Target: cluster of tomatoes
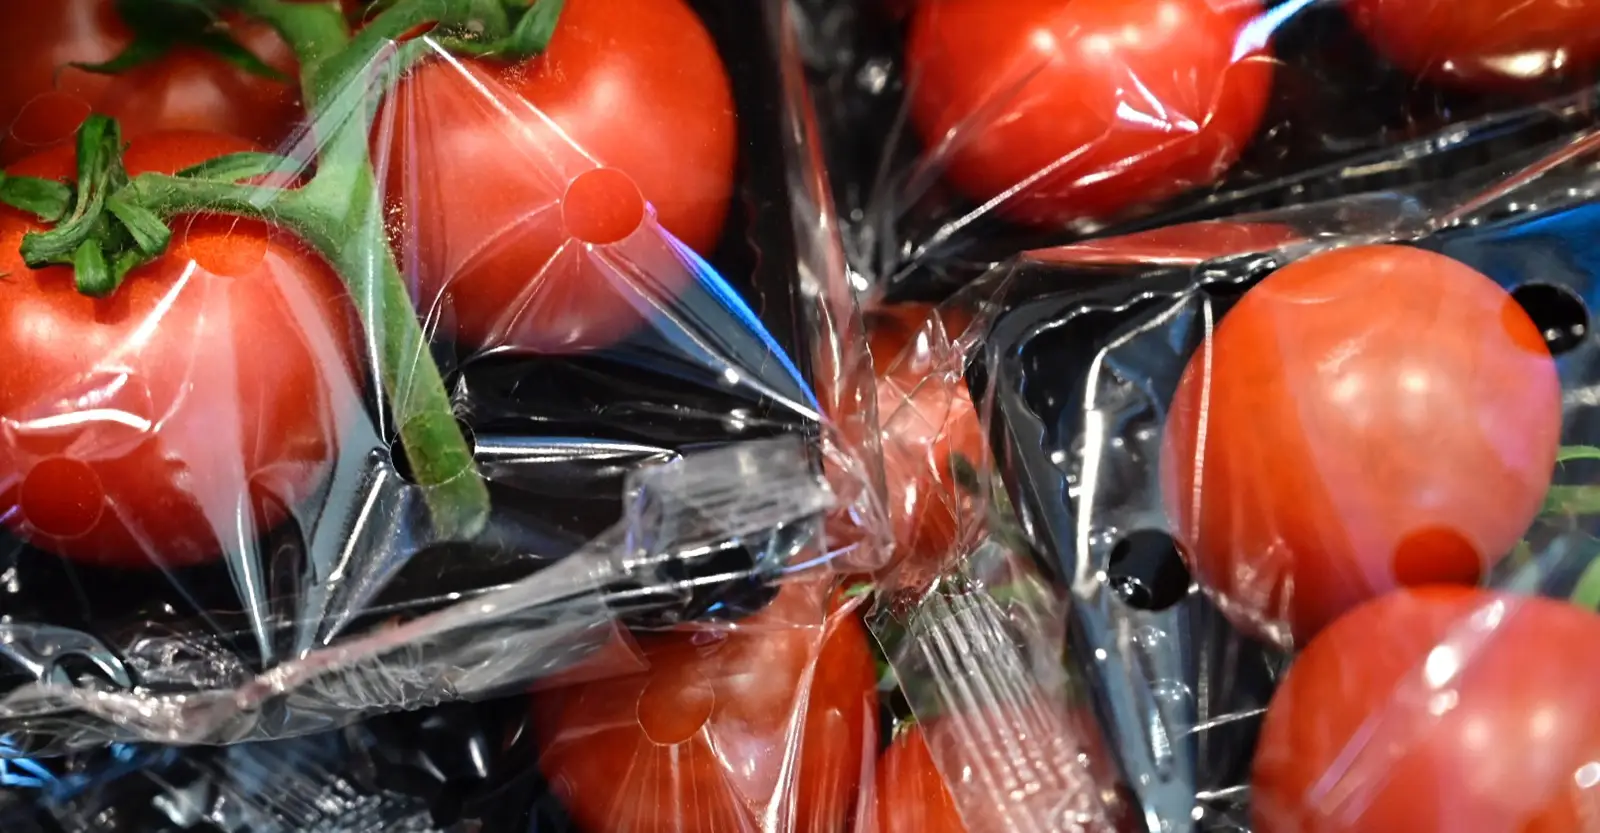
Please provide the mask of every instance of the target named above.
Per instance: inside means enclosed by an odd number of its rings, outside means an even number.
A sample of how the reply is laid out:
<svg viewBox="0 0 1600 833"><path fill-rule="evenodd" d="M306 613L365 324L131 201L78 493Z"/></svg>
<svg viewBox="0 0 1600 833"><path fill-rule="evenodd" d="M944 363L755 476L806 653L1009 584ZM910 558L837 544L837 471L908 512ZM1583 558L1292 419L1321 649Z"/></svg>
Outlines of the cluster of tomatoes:
<svg viewBox="0 0 1600 833"><path fill-rule="evenodd" d="M910 15L905 60L910 119L948 182L971 201L1014 222L1046 229L1085 220L1102 220L1220 181L1262 130L1277 71L1271 41L1275 30L1310 3L1236 0L926 0L901 4ZM1377 53L1407 75L1450 89L1511 95L1593 75L1600 63L1600 2L1559 0L1507 3L1500 0L1344 0L1337 4Z"/></svg>
<svg viewBox="0 0 1600 833"><path fill-rule="evenodd" d="M22 256L24 238L51 226L17 207L0 210L0 421L0 478L8 525L34 545L79 563L117 569L179 568L203 563L300 511L316 494L353 422L362 422L367 336L343 277L307 244L271 222L200 213L174 219L172 245L103 299L78 292L71 265L30 266ZM654 223L686 247L708 255L721 236L733 189L737 129L727 70L696 14L681 0L567 0L547 49L519 64L465 56L422 60L383 97L369 148L394 224L390 237L431 335L470 350L506 348L561 354L613 345L641 325L637 285L621 291L631 266L609 249ZM831 831L880 812L870 799L878 740L877 671L861 616L823 584L787 585L768 610L733 627L638 635L634 654L649 670L547 689L536 698L542 769L585 830L729 831L788 817L787 829ZM279 150L318 140L302 101L295 54L270 25L239 14L175 35L161 15L118 0L70 0L20 6L0 35L0 161L7 176L77 183L76 131L92 113L116 118L128 143L121 161L127 175L175 174L231 154ZM977 415L941 332L924 330L928 310L908 307L871 318L871 342L896 538L927 580L956 544L967 499L956 474L984 457ZM903 829L906 807L928 807L935 830L962 826L918 733L910 731L884 753L889 779L876 791L887 831ZM646 274L670 304L674 269ZM353 26L360 26L362 3L346 3Z"/></svg>
<svg viewBox="0 0 1600 833"><path fill-rule="evenodd" d="M1369 245L1335 249L1284 266L1246 292L1192 357L1177 387L1162 447L1161 485L1174 536L1197 581L1243 634L1300 650L1269 706L1254 761L1251 803L1255 833L1364 830L1451 831L1577 830L1593 824L1592 774L1600 763L1600 720L1593 715L1600 675L1587 663L1554 647L1600 637L1600 616L1569 603L1478 589L1491 568L1515 548L1542 510L1560 451L1563 410L1559 371L1542 332L1509 292L1486 276L1449 257L1411 246Z"/></svg>
<svg viewBox="0 0 1600 833"><path fill-rule="evenodd" d="M49 227L21 210L0 206L0 418L0 482L8 525L39 547L83 563L128 568L201 564L300 511L324 482L343 439L360 429L364 381L357 359L375 349L338 274L291 234L268 223L200 216L175 218L172 246L105 299L75 292L72 265L30 266L21 255L23 237ZM545 354L594 350L618 343L646 323L645 309L666 307L694 272L686 266L636 265L612 243L667 233L707 255L718 241L734 187L737 125L727 69L698 15L681 0L569 0L545 51L525 61L434 57L411 69L386 96L372 132L371 154L393 222L391 238L430 336L468 352L508 347ZM123 161L128 175L177 172L227 154L295 148L318 139L302 104L296 55L269 24L233 13L188 30L194 3L64 0L18 5L0 36L0 163L9 176L75 182L74 133L92 112L116 118L129 144ZM359 28L363 3L345 3Z"/></svg>
<svg viewBox="0 0 1600 833"><path fill-rule="evenodd" d="M1181 380L1166 429L1161 478L1173 532L1195 576L1245 634L1302 650L1267 715L1253 780L1256 833L1337 830L1573 830L1597 814L1585 791L1600 781L1600 674L1544 649L1600 636L1600 620L1577 608L1472 589L1539 513L1561 440L1561 384L1542 334L1498 284L1447 258L1409 247L1357 247L1314 256L1282 269L1247 293L1195 356ZM18 209L0 207L0 496L7 525L36 545L79 562L127 569L197 565L297 512L322 486L352 422L363 422L368 335L344 279L307 244L264 220L179 216L171 247L104 299L78 292L70 265L29 266L23 238L50 225ZM422 60L387 91L367 143L393 223L389 236L431 335L467 349L569 354L626 340L690 278L687 269L639 270L624 248L642 228L662 228L686 249L708 254L721 237L734 190L738 128L727 69L695 12L681 0L567 0L553 38L539 55L516 63L461 55ZM878 673L860 612L830 584L793 582L766 611L737 624L631 636L645 670L547 688L535 696L541 769L578 822L589 830L990 830L988 818L962 818L929 749L964 740L936 719L878 748ZM1108 214L1217 180L1260 129L1273 81L1270 15L1254 0L922 0L910 10L911 116L956 188L1024 223L1056 225ZM117 117L128 140L126 174L175 173L226 155L318 141L301 102L295 54L271 28L241 15L191 42L114 0L19 4L0 31L0 162L7 176L73 183L78 165L70 138L91 112ZM967 323L916 305L868 314L875 420L898 559L878 579L918 590L979 535L986 439L951 336ZM1568 0L1347 1L1351 22L1397 67L1442 84L1489 89L1590 69L1600 57L1600 3Z"/></svg>

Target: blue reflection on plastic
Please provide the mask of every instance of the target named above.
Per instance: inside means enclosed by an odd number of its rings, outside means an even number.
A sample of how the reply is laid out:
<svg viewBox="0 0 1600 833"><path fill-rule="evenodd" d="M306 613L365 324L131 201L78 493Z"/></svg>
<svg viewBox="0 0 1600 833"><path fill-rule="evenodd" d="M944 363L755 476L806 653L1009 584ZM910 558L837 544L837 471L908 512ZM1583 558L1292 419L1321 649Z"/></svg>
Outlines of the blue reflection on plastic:
<svg viewBox="0 0 1600 833"><path fill-rule="evenodd" d="M73 773L59 776L38 760L21 756L21 749L10 735L0 736L0 787L39 790L45 800L58 801L70 799L97 784L113 781L175 757L176 752L170 749L152 756L137 746L126 744L113 744L106 749L111 759L89 773Z"/></svg>
<svg viewBox="0 0 1600 833"><path fill-rule="evenodd" d="M1249 55L1260 52L1265 49L1274 33L1285 23L1306 7L1318 2L1318 0L1292 0L1269 10L1250 21L1241 31L1236 41L1230 63L1236 62Z"/></svg>
<svg viewBox="0 0 1600 833"><path fill-rule="evenodd" d="M755 336L772 356L776 358L795 386L806 398L806 403L814 409L821 409L813 389L808 385L788 354L777 342L765 325L740 295L717 270L690 248L668 235L667 239L693 272L697 282L727 311L731 312L747 332Z"/></svg>
<svg viewBox="0 0 1600 833"><path fill-rule="evenodd" d="M17 751L9 737L0 737L0 787L43 790L56 783L57 779L51 771L31 759L10 756Z"/></svg>
<svg viewBox="0 0 1600 833"><path fill-rule="evenodd" d="M1578 294L1592 311L1600 306L1600 204L1586 203L1577 206L1504 223L1446 233L1434 241L1425 241L1423 246L1466 262L1509 289L1527 282L1551 283L1562 286Z"/></svg>

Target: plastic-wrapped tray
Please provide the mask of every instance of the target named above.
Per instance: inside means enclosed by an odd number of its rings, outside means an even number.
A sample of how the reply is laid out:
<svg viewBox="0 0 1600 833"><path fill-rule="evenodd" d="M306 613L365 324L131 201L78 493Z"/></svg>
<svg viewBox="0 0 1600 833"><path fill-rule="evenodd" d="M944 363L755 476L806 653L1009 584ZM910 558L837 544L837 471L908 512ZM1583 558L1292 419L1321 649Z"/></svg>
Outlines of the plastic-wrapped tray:
<svg viewBox="0 0 1600 833"><path fill-rule="evenodd" d="M1257 747L1261 722L1285 668L1310 634L1296 615L1299 594L1315 600L1323 591L1313 579L1294 592L1274 565L1302 562L1257 560L1258 580L1277 589L1252 599L1245 570L1190 574L1203 542L1172 503L1173 470L1184 470L1169 439L1180 377L1242 296L1289 264L1388 242L1446 256L1490 277L1542 335L1560 379L1560 456L1552 480L1537 473L1544 514L1513 520L1521 540L1504 552L1475 552L1490 537L1465 520L1460 532L1486 584L1498 590L1590 599L1592 520L1576 501L1594 473L1581 451L1599 441L1589 390L1594 374L1592 320L1600 279L1592 241L1600 219L1594 201L1594 139L1563 144L1524 169L1508 161L1490 186L1477 174L1415 192L1384 192L1281 211L1186 225L1027 253L998 268L983 287L998 303L983 356L969 371L975 392L987 393L1000 472L1045 566L1072 595L1067 657L1089 685L1102 729L1151 830L1251 830L1251 774ZM1309 830L1382 823L1405 782L1391 766L1452 766L1426 756L1463 724L1407 724L1433 689L1406 677L1352 737L1333 729L1315 754L1338 754L1297 811ZM1302 467L1282 482L1302 482L1307 503L1326 488L1353 519L1378 511L1367 500L1375 487L1324 455L1365 454L1365 450L1321 448L1285 449L1278 466ZM1453 338L1435 318L1453 302L1446 294L1437 308L1421 302L1404 311L1373 302L1369 317L1345 321L1350 355L1401 339ZM1484 650L1485 674L1504 660L1493 622L1464 620L1438 650ZM1481 427L1495 441L1493 417L1423 409L1450 443ZM1427 572L1406 576L1403 538L1390 567L1365 574L1369 595L1399 584L1443 580ZM1472 828L1487 806L1456 794L1433 820L1440 830ZM1521 381L1479 391L1508 398L1504 407L1537 415L1558 407L1535 400L1514 402ZM1526 796L1504 799L1506 813L1536 813L1544 787L1524 785ZM1286 321L1268 351L1293 359L1301 331ZM1493 481L1495 507L1521 506L1510 475ZM1222 496L1280 508L1293 496L1242 492ZM1494 321L1482 332L1458 334L1462 344L1495 343ZM1277 531L1287 554L1306 544L1286 527ZM1465 492L1486 487L1441 463ZM1281 721L1318 719L1323 705L1291 719L1287 704ZM1515 434L1503 438L1509 460L1522 453ZM1427 494L1396 492L1393 500L1411 506ZM1245 465L1212 449L1213 466ZM1220 399L1200 401L1198 414L1226 407ZM1426 793L1413 793L1415 806L1436 806ZM1392 746L1365 744L1362 737L1390 737ZM1422 790L1456 788L1440 770L1442 780ZM1451 759L1472 767L1472 754L1461 750ZM1434 552L1443 563L1454 550L1442 544ZM1487 754L1523 755L1514 745ZM1518 621L1515 601L1502 627ZM1466 699L1481 681L1455 690ZM1349 281L1364 280L1353 259ZM1482 374L1497 359L1479 357ZM1324 687L1348 684L1324 675Z"/></svg>
<svg viewBox="0 0 1600 833"><path fill-rule="evenodd" d="M616 616L642 627L760 610L786 572L873 540L871 531L843 543L822 536L821 514L860 497L865 457L847 452L821 397L848 396L829 357L853 337L849 296L830 287L844 276L816 241L819 207L789 17L783 3L661 0L635 10L689 39L711 111L671 121L673 103L651 99L649 62L674 59L603 2L538 3L508 22L555 22L542 54L508 68L471 50L502 45L473 3L398 3L343 22L331 4L247 3L196 23L186 3L73 2L60 15L104 6L107 14L172 22L176 43L115 80L157 92L163 60L200 61L203 81L223 89L239 68L208 52L222 36L248 45L270 23L318 70L282 91L304 117L249 137L175 131L188 115L133 111L76 67L64 68L37 102L63 95L118 117L45 142L25 107L9 138L40 146L22 163L16 140L3 145L13 205L44 192L75 212L41 223L7 207L5 242L56 240L77 215L105 216L92 238L104 263L143 262L118 287L133 311L86 325L84 368L41 364L47 373L0 378L9 489L0 602L0 726L25 749L63 748L134 735L180 740L233 740L315 730L365 712L488 693L573 664L613 635ZM705 155L677 166L703 192L673 193L612 127L588 125L562 96L607 96L605 66L579 71L593 35L631 38L613 52L637 87L628 131L660 129L660 142L706 142ZM338 314L317 314L282 270L309 250L333 265L310 281L342 278L351 343L342 349ZM90 265L41 265L5 257L14 300L84 288ZM249 437L294 436L300 447L255 446L201 461L204 433ZM78 49L49 8L11 34ZM164 254L127 230L142 207L172 233ZM242 242L266 245L272 276L253 273L263 261L207 254ZM140 527L170 512L193 528L167 538ZM206 321L248 336L205 342ZM229 295L249 279L273 287L258 297ZM88 160L109 179L105 211ZM59 453L63 429L88 453ZM457 17L413 38L442 12ZM287 377L257 385L275 363ZM188 167L220 158L235 168Z"/></svg>
<svg viewBox="0 0 1600 833"><path fill-rule="evenodd" d="M979 1L834 3L816 0L808 8L807 56L853 264L894 299L939 299L1013 253L1082 239L1411 185L1493 160L1591 125L1591 5L1544 3L1507 10L1492 2L1414 8L1394 0L1080 3L1040 0L991 9ZM1117 40L1117 31L1138 32L1139 38Z"/></svg>

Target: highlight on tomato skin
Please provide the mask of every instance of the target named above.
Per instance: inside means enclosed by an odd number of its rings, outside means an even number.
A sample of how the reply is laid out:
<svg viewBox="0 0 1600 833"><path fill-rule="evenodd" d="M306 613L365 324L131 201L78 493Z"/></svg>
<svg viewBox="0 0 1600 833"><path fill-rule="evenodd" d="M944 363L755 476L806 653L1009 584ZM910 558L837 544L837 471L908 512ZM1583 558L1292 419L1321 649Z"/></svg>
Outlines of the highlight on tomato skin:
<svg viewBox="0 0 1600 833"><path fill-rule="evenodd" d="M738 132L730 79L712 37L685 0L567 0L547 51L517 65L488 59L429 60L410 72L386 100L372 139L388 201L403 219L393 238L414 276L419 307L443 338L470 350L506 347L553 355L598 350L620 342L655 318L696 278L677 245L708 255L719 241L734 190Z"/></svg>
<svg viewBox="0 0 1600 833"><path fill-rule="evenodd" d="M1466 264L1410 246L1352 246L1317 254L1283 267L1247 292L1191 358L1179 382L1166 423L1160 466L1161 489L1172 532L1192 572L1232 621L1247 633L1287 646L1301 645L1347 609L1397 587L1439 583L1474 584L1521 539L1540 509L1554 470L1563 420L1558 370L1538 327L1504 289Z"/></svg>
<svg viewBox="0 0 1600 833"><path fill-rule="evenodd" d="M257 223L222 217L178 217L168 253L131 273L112 296L98 300L78 293L71 266L30 269L18 253L23 235L42 228L30 216L0 206L0 353L0 496L6 525L30 543L74 561L124 569L189 566L215 560L223 550L287 520L321 486L331 469L342 421L361 414L359 377L355 372L359 326L344 287L330 267L292 238ZM242 139L213 133L168 132L133 139L124 157L129 173L172 173L220 155L261 149ZM63 146L10 166L10 174L69 180L76 169L74 148Z"/></svg>
<svg viewBox="0 0 1600 833"><path fill-rule="evenodd" d="M1084 220L1103 220L1217 180L1235 163L1258 129L1266 109L1275 72L1265 30L1254 24L1263 8L1253 1L1225 4L1196 0L924 0L914 9L906 41L906 69L911 120L947 181L974 203L989 205L1010 221L1033 226L1059 226Z"/></svg>
<svg viewBox="0 0 1600 833"><path fill-rule="evenodd" d="M1571 646L1593 646L1600 637L1600 617L1566 602L1465 588L1437 586L1396 591L1351 610L1311 641L1289 670L1267 708L1254 759L1251 786L1253 833L1366 833L1380 830L1413 833L1552 833L1592 829L1595 819L1594 772L1600 761L1600 668Z"/></svg>
<svg viewBox="0 0 1600 833"><path fill-rule="evenodd" d="M865 629L852 606L827 604L833 592L824 582L786 584L770 607L734 626L640 635L639 642L648 672L612 677L536 694L533 707L540 748L540 769L582 829L623 833L705 833L765 829L766 819L779 818L776 830L841 831L855 814L865 766L877 739L876 669Z"/></svg>
<svg viewBox="0 0 1600 833"><path fill-rule="evenodd" d="M197 46L181 46L152 61L112 74L92 72L70 64L108 62L133 42L134 34L118 15L115 0L32 0L7 4L5 24L0 31L0 149L0 165L71 140L76 129L92 111L117 118L127 139L163 130L203 130L238 135L272 148L287 139L303 118L296 81L297 68L292 51L267 23L229 17L227 34L283 77L279 80L255 74Z"/></svg>
<svg viewBox="0 0 1600 833"><path fill-rule="evenodd" d="M1344 0L1343 6L1354 27L1369 40L1377 51L1405 72L1450 87L1479 92L1534 90L1557 83L1575 87L1591 82L1594 71L1600 67L1600 3L1595 0L1520 0L1514 3L1489 0Z"/></svg>

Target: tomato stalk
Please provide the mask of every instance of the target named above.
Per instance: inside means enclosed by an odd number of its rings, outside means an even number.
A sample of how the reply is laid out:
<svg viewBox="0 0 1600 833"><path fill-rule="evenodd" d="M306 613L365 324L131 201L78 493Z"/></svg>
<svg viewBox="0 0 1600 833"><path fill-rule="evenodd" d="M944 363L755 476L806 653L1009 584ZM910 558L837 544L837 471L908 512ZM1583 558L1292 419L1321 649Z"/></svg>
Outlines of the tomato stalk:
<svg viewBox="0 0 1600 833"><path fill-rule="evenodd" d="M281 0L218 0L275 27L300 60L303 102L314 116L315 172L301 188L284 187L298 162L270 154L237 154L174 175L145 174L128 181L120 160L121 142L113 120L93 117L80 132L78 189L75 194L35 179L0 180L0 200L61 223L51 231L30 235L22 247L30 263L67 263L77 268L80 291L98 295L113 291L128 270L164 252L170 235L165 221L186 213L224 214L259 220L294 233L332 265L349 288L361 315L372 354L416 482L423 487L437 532L451 540L474 536L488 517L489 495L457 425L448 395L386 236L382 195L368 147L379 100L410 64L438 46L403 42L410 33L438 26L444 48L520 60L544 50L562 8L562 0L542 0L520 7L501 0L395 0L353 34L337 3L294 3Z"/></svg>
<svg viewBox="0 0 1600 833"><path fill-rule="evenodd" d="M230 5L275 27L299 58L305 106L317 116L312 129L317 141L314 175L300 188L274 187L272 174L293 171L294 161L266 154L244 154L215 161L175 176L145 174L128 181L122 172L114 122L97 116L80 135L80 175L73 215L52 231L32 236L25 244L41 256L80 267L80 289L97 294L112 290L129 263L159 254L167 240L150 227L185 213L224 214L260 220L295 234L330 263L348 286L365 324L372 361L386 390L415 481L423 487L437 533L452 539L475 536L489 515L489 495L454 417L451 402L385 233L383 199L367 146L380 95L423 49L396 50L394 43L420 27L436 25L503 48L508 57L522 57L542 48L549 36L520 41L500 0L397 0L353 34L336 3L291 3L280 0L228 0ZM61 213L61 193L42 192L37 182L8 182L11 203L27 203L40 214ZM543 26L552 23L551 0L541 0ZM536 16L531 10L517 24Z"/></svg>

